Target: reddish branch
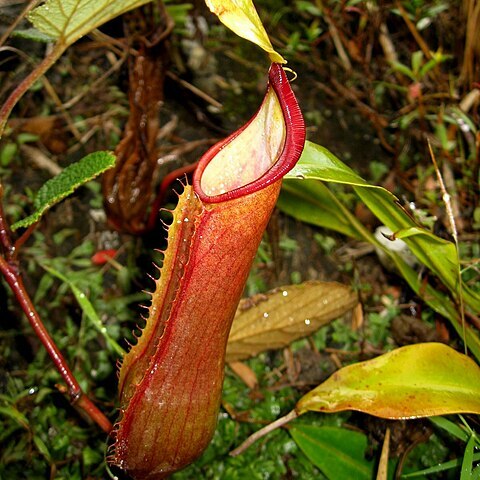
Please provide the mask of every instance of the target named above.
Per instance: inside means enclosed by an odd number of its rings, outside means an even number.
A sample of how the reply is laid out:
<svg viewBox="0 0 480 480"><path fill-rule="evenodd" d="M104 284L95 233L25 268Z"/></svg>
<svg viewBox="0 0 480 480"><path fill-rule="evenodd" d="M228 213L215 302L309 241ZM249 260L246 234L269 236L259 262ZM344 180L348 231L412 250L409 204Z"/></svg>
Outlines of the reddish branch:
<svg viewBox="0 0 480 480"><path fill-rule="evenodd" d="M62 54L65 49L64 44L57 43L53 49L31 73L23 80L19 84L11 93L0 109L0 138L4 131L8 117L16 104L34 83L43 76Z"/></svg>
<svg viewBox="0 0 480 480"><path fill-rule="evenodd" d="M112 424L108 419L93 403L84 393L62 354L49 334L36 310L23 282L16 257L17 251L11 239L10 230L6 222L1 202L2 190L0 185L0 240L3 252L0 256L0 270L33 329L47 351L53 362L66 384L71 403L81 409L108 434L112 429ZM22 243L17 241L17 247Z"/></svg>

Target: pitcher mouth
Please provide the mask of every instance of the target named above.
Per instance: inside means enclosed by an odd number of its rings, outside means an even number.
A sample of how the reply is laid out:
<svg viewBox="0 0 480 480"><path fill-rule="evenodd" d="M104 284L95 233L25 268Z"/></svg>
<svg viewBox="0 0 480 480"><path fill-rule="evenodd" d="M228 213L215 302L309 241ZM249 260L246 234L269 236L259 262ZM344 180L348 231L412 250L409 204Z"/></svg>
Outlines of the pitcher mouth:
<svg viewBox="0 0 480 480"><path fill-rule="evenodd" d="M245 125L225 139L215 145L204 154L200 160L193 178L194 191L204 203L216 203L241 197L262 189L280 179L295 166L303 150L305 141L305 124L299 106L283 69L278 63L272 63L269 72L269 80L266 95L258 111Z"/></svg>

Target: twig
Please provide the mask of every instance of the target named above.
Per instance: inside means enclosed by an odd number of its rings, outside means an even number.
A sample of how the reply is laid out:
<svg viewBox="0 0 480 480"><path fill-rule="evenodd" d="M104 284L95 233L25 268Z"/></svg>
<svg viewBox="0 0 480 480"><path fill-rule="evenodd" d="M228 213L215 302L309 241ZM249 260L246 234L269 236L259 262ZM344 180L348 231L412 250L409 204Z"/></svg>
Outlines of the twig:
<svg viewBox="0 0 480 480"><path fill-rule="evenodd" d="M64 118L71 132L77 141L80 141L81 137L81 133L76 127L73 120L70 115L70 114L64 107L61 100L55 90L53 86L45 76L43 79L43 84L46 91L52 99L56 106L56 107Z"/></svg>
<svg viewBox="0 0 480 480"><path fill-rule="evenodd" d="M8 225L5 220L5 216L3 210L3 195L4 193L3 186L0 182L0 240L4 254L7 259L11 259L15 252L14 246L11 240L11 236L10 229Z"/></svg>
<svg viewBox="0 0 480 480"><path fill-rule="evenodd" d="M445 204L448 219L450 224L451 232L455 245L458 268L457 271L457 294L460 310L460 314L462 326L462 330L465 350L465 354L467 354L466 329L465 320L465 315L463 297L463 285L461 276L458 234L450 198L450 196L447 191L434 154L430 143L428 140L428 146L432 162L434 166L440 186L443 200Z"/></svg>
<svg viewBox="0 0 480 480"><path fill-rule="evenodd" d="M223 108L223 105L215 99L197 87L186 81L182 79L172 72L171 71L167 71L166 75L173 80L177 82L183 87L190 91L210 104L214 107L219 109Z"/></svg>
<svg viewBox="0 0 480 480"><path fill-rule="evenodd" d="M52 160L39 149L28 145L24 144L20 146L20 150L33 164L42 169L46 171L53 176L58 175L63 169L57 163Z"/></svg>
<svg viewBox="0 0 480 480"><path fill-rule="evenodd" d="M392 42L388 28L385 22L382 22L380 26L379 41L384 53L385 57L388 62L393 63L398 62L398 56L393 42Z"/></svg>
<svg viewBox="0 0 480 480"><path fill-rule="evenodd" d="M480 2L473 0L466 0L464 3L466 8L464 8L465 21L466 25L465 44L461 72L458 81L461 84L471 85L475 77L475 49L477 48L479 39L480 11Z"/></svg>
<svg viewBox="0 0 480 480"><path fill-rule="evenodd" d="M0 137L2 136L9 116L15 106L22 97L35 82L46 73L49 69L61 55L65 49L63 43L58 43L46 57L34 69L27 77L23 79L17 87L11 93L0 109Z"/></svg>
<svg viewBox="0 0 480 480"><path fill-rule="evenodd" d="M61 113L75 138L78 140L80 139L80 133L76 127L76 126L69 114L65 109L54 88L48 79L45 76L42 81L45 89L52 99ZM0 51L4 50L7 51L11 51L15 53L26 60L28 63L33 65L35 70L35 63L32 58L20 50L15 48L6 46L7 47L0 47Z"/></svg>
<svg viewBox="0 0 480 480"><path fill-rule="evenodd" d="M333 41L336 50L342 63L345 70L350 71L352 70L352 66L349 58L344 48L336 27L329 15L325 15L325 19L329 27L329 31Z"/></svg>
<svg viewBox="0 0 480 480"><path fill-rule="evenodd" d="M13 31L22 20L28 13L31 10L36 7L37 4L40 3L40 0L32 0L24 9L18 16L11 25L7 27L4 33L0 39L0 46L4 44L7 39Z"/></svg>
<svg viewBox="0 0 480 480"><path fill-rule="evenodd" d="M230 452L229 456L237 456L244 452L248 448L254 443L261 438L274 430L283 426L292 420L296 419L299 415L296 410L292 410L292 411L261 429L256 432L250 436L238 447Z"/></svg>
<svg viewBox="0 0 480 480"><path fill-rule="evenodd" d="M388 464L390 449L390 428L387 427L382 448L380 460L377 472L376 480L386 480L388 477Z"/></svg>
<svg viewBox="0 0 480 480"><path fill-rule="evenodd" d="M35 222L29 226L19 238L15 241L14 246L14 251L13 258L16 259L16 256L18 252L23 245L30 237L35 230L39 222Z"/></svg>
<svg viewBox="0 0 480 480"><path fill-rule="evenodd" d="M62 105L63 110L69 109L81 100L86 94L90 94L113 73L121 67L125 61L128 55L128 50L125 50L122 57L115 62L108 70L93 82L84 90L78 94L73 97Z"/></svg>
<svg viewBox="0 0 480 480"><path fill-rule="evenodd" d="M419 33L416 27L409 17L407 12L400 1L397 1L396 4L401 16L406 24L409 30L419 46L426 58L430 60L433 57L428 46Z"/></svg>

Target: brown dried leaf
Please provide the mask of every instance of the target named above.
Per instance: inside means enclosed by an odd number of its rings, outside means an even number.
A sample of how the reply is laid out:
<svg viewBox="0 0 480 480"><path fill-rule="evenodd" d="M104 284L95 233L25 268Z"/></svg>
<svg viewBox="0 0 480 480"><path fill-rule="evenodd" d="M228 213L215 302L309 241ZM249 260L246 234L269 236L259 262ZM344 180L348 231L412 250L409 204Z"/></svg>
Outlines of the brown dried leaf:
<svg viewBox="0 0 480 480"><path fill-rule="evenodd" d="M227 347L227 362L240 360L256 355L264 350L281 348L300 338L310 335L322 326L342 315L353 308L358 302L357 294L349 287L335 282L323 282L315 281L278 288L264 295L259 295L241 301L232 326Z"/></svg>
<svg viewBox="0 0 480 480"><path fill-rule="evenodd" d="M257 377L255 373L249 366L242 362L236 361L229 363L229 366L234 373L252 390L258 385L258 381Z"/></svg>

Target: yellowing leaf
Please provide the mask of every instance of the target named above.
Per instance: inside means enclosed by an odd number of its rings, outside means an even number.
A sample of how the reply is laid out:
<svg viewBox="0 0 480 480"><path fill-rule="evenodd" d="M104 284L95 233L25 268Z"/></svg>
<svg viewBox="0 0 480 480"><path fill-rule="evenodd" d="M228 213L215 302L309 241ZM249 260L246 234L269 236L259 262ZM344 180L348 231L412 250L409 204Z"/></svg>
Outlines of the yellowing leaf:
<svg viewBox="0 0 480 480"><path fill-rule="evenodd" d="M205 0L207 7L218 17L221 22L239 36L248 40L259 46L268 53L272 62L282 63L286 63L286 60L274 50L262 23L259 17L252 0Z"/></svg>
<svg viewBox="0 0 480 480"><path fill-rule="evenodd" d="M61 43L65 48L89 32L106 22L132 9L150 2L151 0L48 0L28 14L29 19L38 30Z"/></svg>
<svg viewBox="0 0 480 480"><path fill-rule="evenodd" d="M228 341L226 358L228 362L244 359L255 355L265 350L282 348L295 340L311 334L319 328L350 310L358 303L357 295L350 287L334 282L306 282L300 285L292 285L278 288L265 295L258 295L252 298L242 300L237 310Z"/></svg>
<svg viewBox="0 0 480 480"><path fill-rule="evenodd" d="M320 385L300 399L296 407L297 414L302 414L308 411L331 412L346 410L358 410L380 417L394 419L411 418L458 413L480 413L480 368L473 360L445 345L437 343L426 343L403 347L368 361L355 364L341 369Z"/></svg>

